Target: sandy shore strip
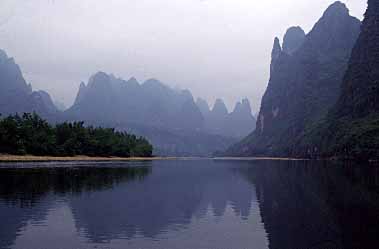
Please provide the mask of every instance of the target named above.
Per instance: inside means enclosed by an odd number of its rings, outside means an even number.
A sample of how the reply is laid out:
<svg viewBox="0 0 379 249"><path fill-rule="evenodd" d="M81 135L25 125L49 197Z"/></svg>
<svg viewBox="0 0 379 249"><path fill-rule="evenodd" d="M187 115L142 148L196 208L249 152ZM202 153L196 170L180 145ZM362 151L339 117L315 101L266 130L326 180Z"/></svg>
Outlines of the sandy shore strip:
<svg viewBox="0 0 379 249"><path fill-rule="evenodd" d="M110 161L108 162L117 161L142 161L163 160L173 160L178 158L170 157L132 157L128 158L124 157L96 157L82 156L64 157L44 156L22 155L23 156L17 155L0 155L0 162L52 162L56 161L60 162L75 161L89 161L87 162L96 161Z"/></svg>
<svg viewBox="0 0 379 249"><path fill-rule="evenodd" d="M309 161L310 159L291 158L284 158L266 157L217 157L212 159L217 160L227 160L244 161Z"/></svg>
<svg viewBox="0 0 379 249"><path fill-rule="evenodd" d="M222 160L249 161L267 160L274 161L307 161L308 159L283 158L261 157L217 157L213 158L211 157L207 158L201 157L132 157L128 158L124 157L96 157L82 156L64 157L44 156L22 155L14 155L0 154L0 162L63 162L69 162L82 161L86 162L97 161L103 162L130 161L143 161L166 160L217 160L224 161Z"/></svg>

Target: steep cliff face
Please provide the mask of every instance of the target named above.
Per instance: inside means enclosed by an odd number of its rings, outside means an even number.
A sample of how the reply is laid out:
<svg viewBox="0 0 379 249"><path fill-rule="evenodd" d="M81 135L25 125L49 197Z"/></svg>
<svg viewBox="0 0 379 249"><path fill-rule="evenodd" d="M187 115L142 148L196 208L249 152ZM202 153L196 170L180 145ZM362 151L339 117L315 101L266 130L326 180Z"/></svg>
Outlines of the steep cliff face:
<svg viewBox="0 0 379 249"><path fill-rule="evenodd" d="M341 89L341 93L336 104L322 124L309 132L302 140L302 149L299 154L322 156L338 156L368 159L372 158L379 159L379 48L379 2L376 0L368 0L368 6L362 26L362 31L352 52L348 68L344 77Z"/></svg>
<svg viewBox="0 0 379 249"><path fill-rule="evenodd" d="M272 55L271 74L267 89L263 97L256 130L251 135L229 150L227 154L238 155L257 155L286 156L292 153L296 140L307 128L326 114L328 110L337 100L342 79L353 47L360 32L360 21L350 15L345 5L340 2L336 2L329 7L321 18L303 40L300 35L296 36L299 41L286 46L286 52L281 49L278 39L275 39ZM294 36L286 33L287 39ZM300 34L299 28L295 28ZM293 44L301 44L294 47Z"/></svg>
<svg viewBox="0 0 379 249"><path fill-rule="evenodd" d="M276 37L274 40L274 43L271 55L270 76L271 75L272 75L275 70L275 65L276 67L277 62L282 54L282 50L279 38Z"/></svg>
<svg viewBox="0 0 379 249"><path fill-rule="evenodd" d="M13 58L8 57L6 53L2 50L0 50L0 114L5 115L13 114L17 113L21 114L25 112L32 112L34 111L46 118L50 118L58 112L48 93L41 91L33 92L30 84L27 84L23 76L20 67L15 62Z"/></svg>
<svg viewBox="0 0 379 249"><path fill-rule="evenodd" d="M348 69L344 78L341 95L337 104L335 112L337 117L350 116L354 118L358 118L366 116L372 113L378 114L379 110L379 2L376 0L368 0L368 7L362 27L362 31L353 50Z"/></svg>

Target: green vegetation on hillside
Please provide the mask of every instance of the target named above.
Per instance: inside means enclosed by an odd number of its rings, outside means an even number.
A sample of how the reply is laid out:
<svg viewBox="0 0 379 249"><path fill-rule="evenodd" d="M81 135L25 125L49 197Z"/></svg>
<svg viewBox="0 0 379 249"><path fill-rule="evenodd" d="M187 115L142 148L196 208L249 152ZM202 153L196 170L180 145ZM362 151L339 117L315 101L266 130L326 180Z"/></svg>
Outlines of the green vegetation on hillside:
<svg viewBox="0 0 379 249"><path fill-rule="evenodd" d="M379 24L379 2L376 0L368 0L368 6L362 26L360 35L351 54L350 60L341 85L341 91L337 102L329 111L328 115L320 124L307 132L300 144L306 151L308 155L320 157L328 157L349 158L363 160L379 160L379 89L378 85L379 81Z"/></svg>
<svg viewBox="0 0 379 249"><path fill-rule="evenodd" d="M64 156L84 155L91 156L108 156L129 157L133 156L140 157L148 157L152 155L152 146L145 138L141 138L123 132L119 132L109 128L89 127L84 126L84 122L63 123L52 126L47 121L42 119L36 114L25 113L23 116L16 115L7 117L0 119L0 153L17 154Z"/></svg>
<svg viewBox="0 0 379 249"><path fill-rule="evenodd" d="M338 119L331 114L328 115L328 116L313 126L308 128L304 134L296 142L297 145L293 152L296 156L315 158L320 157L333 157L349 159L361 159L359 160L375 159L379 158L379 116L375 114L370 115L366 117L358 119L352 119L347 117Z"/></svg>

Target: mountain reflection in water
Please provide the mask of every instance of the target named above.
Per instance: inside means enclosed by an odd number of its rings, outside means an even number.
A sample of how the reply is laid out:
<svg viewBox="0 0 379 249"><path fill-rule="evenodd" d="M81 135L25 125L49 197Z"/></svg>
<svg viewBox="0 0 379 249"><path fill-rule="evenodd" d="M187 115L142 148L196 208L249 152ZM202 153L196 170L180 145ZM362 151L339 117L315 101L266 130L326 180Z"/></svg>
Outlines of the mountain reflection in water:
<svg viewBox="0 0 379 249"><path fill-rule="evenodd" d="M0 168L0 248L84 248L257 248L374 248L378 242L377 235L379 231L378 169L372 166L318 162L236 161L188 160L153 162L87 165L62 165L16 168L11 165Z"/></svg>

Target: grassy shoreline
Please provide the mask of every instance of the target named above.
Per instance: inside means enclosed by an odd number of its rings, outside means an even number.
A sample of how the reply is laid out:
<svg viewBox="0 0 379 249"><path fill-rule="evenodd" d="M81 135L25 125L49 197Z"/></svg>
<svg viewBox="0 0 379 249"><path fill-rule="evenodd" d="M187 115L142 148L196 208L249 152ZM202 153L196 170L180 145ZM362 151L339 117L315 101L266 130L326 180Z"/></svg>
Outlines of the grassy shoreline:
<svg viewBox="0 0 379 249"><path fill-rule="evenodd" d="M64 157L44 156L22 155L1 155L0 153L0 162L46 162L63 161L61 162L70 161L111 161L140 161L163 160L168 160L177 159L173 157L128 157L130 158L122 157L98 157L80 156Z"/></svg>

